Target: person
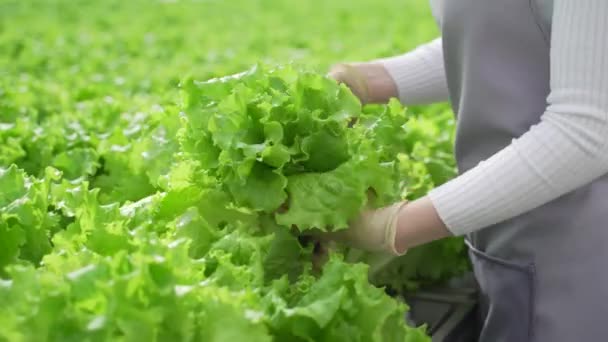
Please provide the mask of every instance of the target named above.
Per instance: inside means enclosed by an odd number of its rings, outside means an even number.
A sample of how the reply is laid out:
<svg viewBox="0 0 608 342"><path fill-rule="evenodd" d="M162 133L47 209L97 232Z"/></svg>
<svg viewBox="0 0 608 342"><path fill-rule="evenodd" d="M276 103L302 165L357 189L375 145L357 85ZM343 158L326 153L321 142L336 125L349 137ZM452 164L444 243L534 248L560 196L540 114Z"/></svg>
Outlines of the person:
<svg viewBox="0 0 608 342"><path fill-rule="evenodd" d="M403 55L364 62L336 64L330 71L330 76L350 87L363 103L383 103L396 96L406 105L434 103L449 100L457 119L455 151L460 176L432 190L426 197L362 213L340 237L352 245L372 251L387 251L398 256L415 246L452 235L466 237L475 276L480 288L479 305L480 341L542 342L603 341L608 339L604 326L608 317L608 0L431 0L431 7L442 36Z"/></svg>

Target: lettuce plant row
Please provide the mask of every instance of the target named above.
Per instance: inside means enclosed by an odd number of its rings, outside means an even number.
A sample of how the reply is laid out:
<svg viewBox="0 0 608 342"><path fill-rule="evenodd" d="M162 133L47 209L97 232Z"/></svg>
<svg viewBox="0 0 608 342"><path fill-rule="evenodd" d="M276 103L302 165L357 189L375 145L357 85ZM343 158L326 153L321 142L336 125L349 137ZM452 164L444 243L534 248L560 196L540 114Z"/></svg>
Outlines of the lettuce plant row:
<svg viewBox="0 0 608 342"><path fill-rule="evenodd" d="M200 54L168 52L167 48L191 47L189 38L180 36L196 16L185 9L204 9L211 13L243 13L247 10L262 14L263 3L245 2L242 9L212 2L204 4L165 3L153 5L123 33L116 24L127 24L138 5L114 1L99 4L59 2L34 15L31 3L10 1L1 6L16 19L28 19L27 38L19 30L0 31L2 55L0 66L8 66L0 86L0 340L14 341L430 341L424 328L405 324L406 305L386 293L400 294L456 276L468 268L461 239L448 239L413 249L406 256L390 260L338 245L321 264L307 235L313 230L328 231L346 229L350 220L367 206L379 207L397 200L418 198L456 174L452 153L452 118L443 106L408 111L394 99L387 105L362 106L351 92L313 68L290 64L234 62L223 67L213 64L213 58L227 60L228 52L221 56L206 55L208 69L185 75ZM259 36L281 38L279 32L260 32L246 39L259 59L273 51L279 56L294 52L265 46ZM295 10L313 15L317 9L303 3L293 10L272 2L264 17ZM204 45L208 49L230 43L238 33L229 30ZM294 36L292 45L319 52L319 40ZM166 31L144 34L157 21L165 22ZM79 11L89 10L96 23L83 22ZM158 60L167 61L179 74L162 69ZM352 27L344 15L335 27ZM164 71L144 77L154 65ZM205 14L209 25L216 25L215 15ZM191 27L195 32L204 32L200 23ZM111 26L115 36L102 33ZM343 11L336 1L331 10ZM231 73L248 65L245 72Z"/></svg>

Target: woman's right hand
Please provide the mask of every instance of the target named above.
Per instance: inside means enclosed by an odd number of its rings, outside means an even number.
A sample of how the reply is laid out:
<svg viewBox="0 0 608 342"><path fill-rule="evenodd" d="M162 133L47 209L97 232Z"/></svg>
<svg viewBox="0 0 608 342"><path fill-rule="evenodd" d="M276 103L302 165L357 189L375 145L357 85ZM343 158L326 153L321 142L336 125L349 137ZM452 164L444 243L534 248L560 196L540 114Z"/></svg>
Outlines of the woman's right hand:
<svg viewBox="0 0 608 342"><path fill-rule="evenodd" d="M387 103L392 97L398 97L398 92L395 83L384 66L381 63L369 62L367 63L342 63L334 65L329 72L329 76L349 87L354 94L358 97L362 104L379 103Z"/></svg>

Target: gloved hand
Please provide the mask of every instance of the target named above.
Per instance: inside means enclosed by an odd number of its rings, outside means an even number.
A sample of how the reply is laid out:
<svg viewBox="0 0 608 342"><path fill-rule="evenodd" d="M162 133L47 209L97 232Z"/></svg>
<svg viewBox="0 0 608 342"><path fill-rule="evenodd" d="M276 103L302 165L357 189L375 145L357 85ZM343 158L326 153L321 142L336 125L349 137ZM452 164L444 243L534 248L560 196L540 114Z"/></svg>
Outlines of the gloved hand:
<svg viewBox="0 0 608 342"><path fill-rule="evenodd" d="M350 223L349 228L335 232L322 234L321 239L325 241L329 240L344 243L353 247L372 252L386 252L396 256L405 254L406 250L398 251L395 244L397 229L398 216L402 208L406 206L407 202L403 201L380 209L368 209L364 211L355 219Z"/></svg>
<svg viewBox="0 0 608 342"><path fill-rule="evenodd" d="M385 68L381 63L369 62L367 63L343 63L334 65L330 70L328 75L337 81L344 84L350 88L363 104L376 103L387 103L390 98L398 96L397 88L394 81Z"/></svg>

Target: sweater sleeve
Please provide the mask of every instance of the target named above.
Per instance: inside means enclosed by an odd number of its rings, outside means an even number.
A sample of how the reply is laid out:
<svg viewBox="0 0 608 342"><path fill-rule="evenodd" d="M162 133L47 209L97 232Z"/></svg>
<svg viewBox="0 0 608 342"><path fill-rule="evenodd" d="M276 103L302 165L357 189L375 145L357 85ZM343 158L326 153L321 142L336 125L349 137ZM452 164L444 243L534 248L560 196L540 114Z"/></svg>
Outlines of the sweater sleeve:
<svg viewBox="0 0 608 342"><path fill-rule="evenodd" d="M441 37L437 38L429 43L422 45L410 52L402 55L378 60L377 61L382 63L394 81L397 87L399 98L404 105L428 104L438 102L443 102L448 100L448 90L445 72Z"/></svg>
<svg viewBox="0 0 608 342"><path fill-rule="evenodd" d="M511 218L540 206L591 182L608 173L608 40L606 36L608 29L608 0L555 0L552 26L551 59L551 92L547 99L548 105L539 122L505 148L462 175L431 191L429 195L440 216L451 231L456 235L462 235Z"/></svg>

